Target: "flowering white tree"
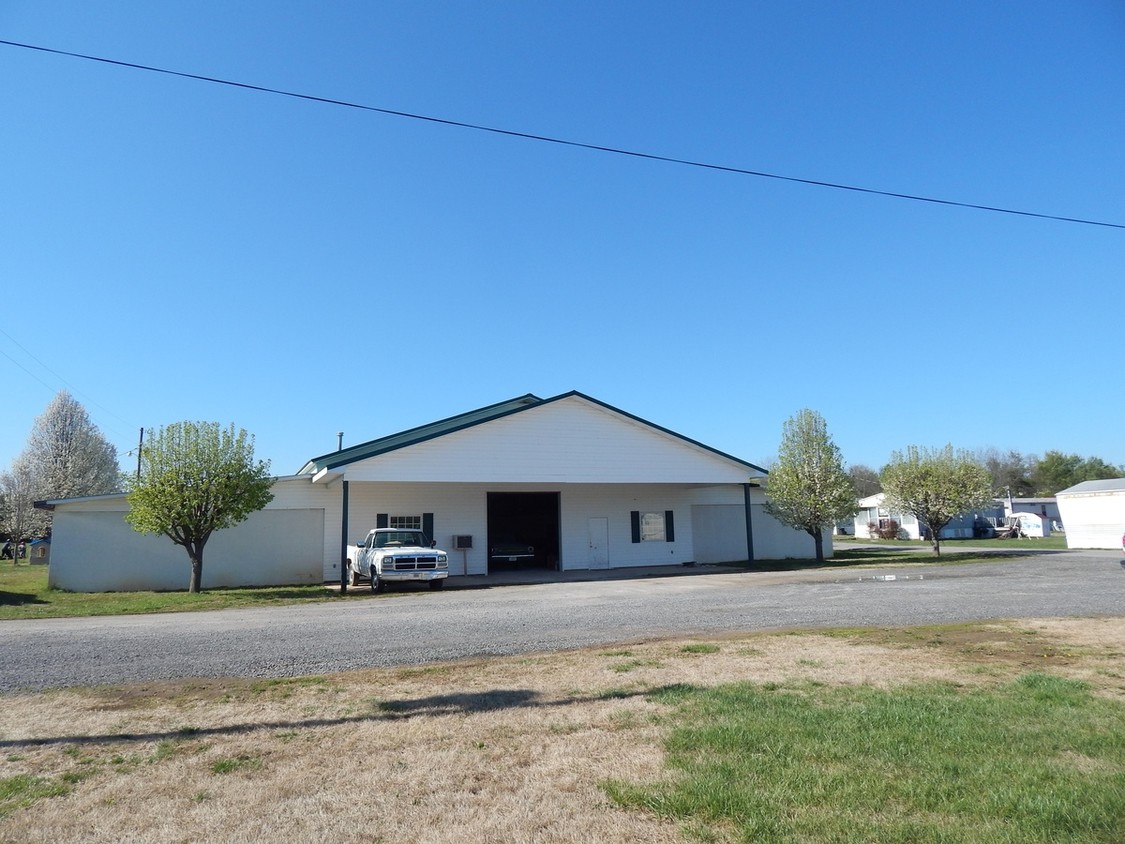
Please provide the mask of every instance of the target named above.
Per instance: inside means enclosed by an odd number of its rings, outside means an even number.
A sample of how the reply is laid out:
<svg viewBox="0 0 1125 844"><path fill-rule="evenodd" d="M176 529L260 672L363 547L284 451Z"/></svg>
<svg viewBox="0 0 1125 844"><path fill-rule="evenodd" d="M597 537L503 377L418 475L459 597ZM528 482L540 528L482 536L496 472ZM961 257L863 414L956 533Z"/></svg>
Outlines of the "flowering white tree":
<svg viewBox="0 0 1125 844"><path fill-rule="evenodd" d="M994 495L991 474L967 451L954 449L951 444L939 450L910 446L903 452L893 452L891 460L883 469L881 477L887 502L892 508L911 514L929 530L934 555L940 555L940 531L954 519L991 503Z"/></svg>
<svg viewBox="0 0 1125 844"><path fill-rule="evenodd" d="M32 471L27 460L22 456L14 460L10 470L0 473L0 526L9 536L14 548L19 542L33 533L33 529L42 523L42 515L32 507L36 497Z"/></svg>
<svg viewBox="0 0 1125 844"><path fill-rule="evenodd" d="M64 390L55 396L42 415L36 419L25 452L34 474L37 494L40 499L70 498L114 492L120 488L120 473L116 450L91 421L85 408Z"/></svg>
<svg viewBox="0 0 1125 844"><path fill-rule="evenodd" d="M839 521L857 513L857 503L852 481L844 469L841 454L828 432L825 419L813 410L804 409L785 422L777 463L771 468L766 482L767 510L778 520L810 535L813 539L817 563L824 563L823 533Z"/></svg>
<svg viewBox="0 0 1125 844"><path fill-rule="evenodd" d="M78 497L108 493L120 489L121 483L116 450L91 421L84 407L65 391L60 391L35 421L24 450L4 475L4 494L6 499L14 495L4 508L6 525L19 513L19 524L24 535L49 532L51 513L30 508L33 501Z"/></svg>

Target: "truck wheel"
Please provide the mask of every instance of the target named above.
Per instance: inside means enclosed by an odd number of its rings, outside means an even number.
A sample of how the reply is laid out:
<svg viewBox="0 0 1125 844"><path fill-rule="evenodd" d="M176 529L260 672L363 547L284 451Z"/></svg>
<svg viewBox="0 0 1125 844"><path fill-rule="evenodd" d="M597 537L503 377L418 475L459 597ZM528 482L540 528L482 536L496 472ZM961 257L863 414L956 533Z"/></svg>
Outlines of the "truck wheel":
<svg viewBox="0 0 1125 844"><path fill-rule="evenodd" d="M373 571L370 581L370 586L372 593L378 593L382 590L382 585L380 580L378 576Z"/></svg>
<svg viewBox="0 0 1125 844"><path fill-rule="evenodd" d="M444 583L444 579L438 579L429 581L429 589L433 591L439 590L443 588Z"/></svg>
<svg viewBox="0 0 1125 844"><path fill-rule="evenodd" d="M356 588L359 584L359 575L352 566L351 562L349 560L348 567L349 585Z"/></svg>

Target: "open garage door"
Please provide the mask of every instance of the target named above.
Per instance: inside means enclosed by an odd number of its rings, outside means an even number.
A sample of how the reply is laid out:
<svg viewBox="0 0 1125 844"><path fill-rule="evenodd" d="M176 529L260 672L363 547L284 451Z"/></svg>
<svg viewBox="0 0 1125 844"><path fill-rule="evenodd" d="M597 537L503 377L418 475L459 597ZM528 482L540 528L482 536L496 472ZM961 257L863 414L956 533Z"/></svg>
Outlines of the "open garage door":
<svg viewBox="0 0 1125 844"><path fill-rule="evenodd" d="M491 492L487 495L489 572L522 569L558 569L560 540L559 492Z"/></svg>

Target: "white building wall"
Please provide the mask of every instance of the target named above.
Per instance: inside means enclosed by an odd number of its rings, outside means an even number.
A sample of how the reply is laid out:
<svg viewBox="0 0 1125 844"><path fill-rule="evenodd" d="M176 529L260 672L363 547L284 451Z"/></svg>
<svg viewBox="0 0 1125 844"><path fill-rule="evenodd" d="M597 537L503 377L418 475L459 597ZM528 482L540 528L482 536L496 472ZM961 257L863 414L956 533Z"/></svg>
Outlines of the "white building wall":
<svg viewBox="0 0 1125 844"><path fill-rule="evenodd" d="M691 489L668 485L590 485L566 489L560 502L563 516L561 559L563 569L591 569L589 541L589 519L605 517L608 521L609 532L608 567L613 568L659 565L674 565L694 561L691 516ZM662 513L669 510L673 511L674 541L648 541L632 543L631 511Z"/></svg>
<svg viewBox="0 0 1125 844"><path fill-rule="evenodd" d="M449 552L451 576L487 574L487 497L489 492L551 492L559 494L560 519L559 567L564 570L590 569L589 522L591 518L607 518L609 530L608 560L610 568L695 562L692 526L692 506L697 490L679 485L490 484L354 483L349 484L349 542L359 541L375 524L377 514L400 515L434 514L434 534L439 547ZM632 542L631 515L633 510L644 512L673 511L674 542ZM339 521L326 529L325 580L339 579ZM474 547L463 552L451 549L453 535L472 535ZM741 559L745 559L744 521L729 528L742 539ZM741 499L741 488L734 488L733 496ZM339 483L328 487L340 495Z"/></svg>
<svg viewBox="0 0 1125 844"><path fill-rule="evenodd" d="M798 530L780 522L771 516L765 509L764 503L753 503L752 510L755 560L810 559L815 559L815 544L813 538L802 530ZM832 528L830 527L823 532L823 552L826 559L833 556Z"/></svg>
<svg viewBox="0 0 1125 844"><path fill-rule="evenodd" d="M584 570L592 567L589 539L589 519L606 518L608 526L608 566L612 568L746 560L745 510L741 484L701 488L679 485L585 484L490 484L351 483L349 487L349 542L360 541L375 524L377 514L400 515L434 514L435 541L450 554L450 575L482 575L488 573L487 542L488 492L550 492L559 494L560 524L559 568L563 570ZM812 537L777 521L764 510L764 493L752 491L755 558L760 559L812 558L816 553ZM632 542L631 511L663 513L673 511L674 541ZM339 579L339 522L327 528L325 580ZM453 535L472 535L473 549L452 550ZM831 530L825 531L825 555L832 556ZM706 530L697 542L696 529Z"/></svg>
<svg viewBox="0 0 1125 844"><path fill-rule="evenodd" d="M92 508L59 507L54 511L52 532L53 558L49 567L48 582L51 587L81 592L145 590L187 588L191 571L186 553L165 537L138 534L123 520L127 508L122 497L115 508L100 504Z"/></svg>
<svg viewBox="0 0 1125 844"><path fill-rule="evenodd" d="M743 561L747 559L747 548L745 528L745 509L743 504L711 504L692 504L691 513L695 562L702 564L710 564Z"/></svg>
<svg viewBox="0 0 1125 844"><path fill-rule="evenodd" d="M348 480L361 481L528 483L739 483L749 480L747 467L708 450L575 397L530 409L346 466Z"/></svg>
<svg viewBox="0 0 1125 844"><path fill-rule="evenodd" d="M376 514L407 515L434 514L434 539L440 548L449 552L450 575L481 574L486 572L487 558L486 534L487 522L487 487L473 484L371 483L350 482L349 487L349 544L361 541L376 524ZM338 559L340 555L340 524L337 516L335 530L329 543L332 547L331 568L326 564L326 579L339 579ZM453 535L472 535L473 548L462 551L452 551ZM339 483L333 485L339 497Z"/></svg>
<svg viewBox="0 0 1125 844"><path fill-rule="evenodd" d="M1121 548L1122 536L1125 532L1125 489L1057 495L1057 500L1068 548Z"/></svg>
<svg viewBox="0 0 1125 844"><path fill-rule="evenodd" d="M744 495L741 487L724 486L695 491L692 513L696 561L702 564L745 561L747 557ZM807 533L784 524L769 514L765 508L765 493L759 488L752 488L751 497L754 555L756 560L815 559L815 543ZM833 556L832 529L824 531L823 549L826 559Z"/></svg>
<svg viewBox="0 0 1125 844"><path fill-rule="evenodd" d="M124 519L128 506L125 495L71 501L56 506L53 522L53 550L48 579L52 587L78 591L112 591L186 589L190 579L190 564L186 551L165 536L138 534ZM324 509L314 502L321 494L305 478L276 481L273 488L275 498L265 509L251 515L245 522L214 534L204 549L203 588L248 585L273 585L323 582Z"/></svg>

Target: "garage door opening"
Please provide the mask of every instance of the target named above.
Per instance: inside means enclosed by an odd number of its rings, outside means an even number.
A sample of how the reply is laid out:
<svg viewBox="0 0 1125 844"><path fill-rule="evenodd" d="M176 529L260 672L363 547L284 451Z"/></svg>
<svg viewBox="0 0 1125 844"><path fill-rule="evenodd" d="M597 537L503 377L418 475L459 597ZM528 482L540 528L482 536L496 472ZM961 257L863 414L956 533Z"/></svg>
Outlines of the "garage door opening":
<svg viewBox="0 0 1125 844"><path fill-rule="evenodd" d="M559 565L560 529L559 492L505 492L487 494L488 522L488 568L489 572L531 569L557 570Z"/></svg>

